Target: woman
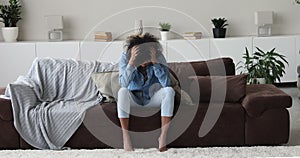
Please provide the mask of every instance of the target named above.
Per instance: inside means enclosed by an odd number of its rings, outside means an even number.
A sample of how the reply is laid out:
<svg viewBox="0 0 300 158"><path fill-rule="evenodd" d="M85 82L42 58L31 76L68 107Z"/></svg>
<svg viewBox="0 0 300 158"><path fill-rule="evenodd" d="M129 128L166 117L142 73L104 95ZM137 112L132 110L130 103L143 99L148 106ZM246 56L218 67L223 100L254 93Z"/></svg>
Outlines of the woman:
<svg viewBox="0 0 300 158"><path fill-rule="evenodd" d="M130 107L134 106L157 107L161 107L161 134L159 138L159 151L166 151L166 139L170 121L173 114L175 92L170 86L171 82L168 69L166 65L166 61L162 53L162 47L156 38L152 34L146 33L143 35L137 35L129 37L126 42L126 51L122 55L119 64L119 81L122 88L118 91L118 115L122 128L124 149L127 151L132 151L133 149L128 131L129 121Z"/></svg>

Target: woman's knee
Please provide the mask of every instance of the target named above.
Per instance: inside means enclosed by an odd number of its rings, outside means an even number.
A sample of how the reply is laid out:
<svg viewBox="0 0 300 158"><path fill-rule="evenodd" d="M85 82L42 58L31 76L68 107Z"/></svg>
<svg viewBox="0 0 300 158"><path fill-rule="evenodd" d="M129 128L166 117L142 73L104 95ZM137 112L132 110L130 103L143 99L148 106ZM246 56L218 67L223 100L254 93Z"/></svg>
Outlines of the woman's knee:
<svg viewBox="0 0 300 158"><path fill-rule="evenodd" d="M129 89L124 87L121 87L118 92L118 96L129 95Z"/></svg>
<svg viewBox="0 0 300 158"><path fill-rule="evenodd" d="M124 107L128 106L129 102L130 102L129 100L129 96L130 94L128 88L123 88L123 87L119 89L118 93L118 97L117 106L120 107Z"/></svg>
<svg viewBox="0 0 300 158"><path fill-rule="evenodd" d="M165 87L164 90L166 96L173 96L171 97L175 96L175 92L173 88L171 87Z"/></svg>

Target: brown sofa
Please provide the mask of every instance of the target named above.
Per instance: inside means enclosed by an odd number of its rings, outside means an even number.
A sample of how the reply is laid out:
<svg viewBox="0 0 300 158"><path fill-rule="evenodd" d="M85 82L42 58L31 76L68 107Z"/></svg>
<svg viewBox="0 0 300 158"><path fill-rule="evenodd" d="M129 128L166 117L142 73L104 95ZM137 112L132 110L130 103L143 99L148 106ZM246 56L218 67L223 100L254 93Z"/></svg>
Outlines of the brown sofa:
<svg viewBox="0 0 300 158"><path fill-rule="evenodd" d="M223 58L205 61L178 63L169 63L169 67L172 72L180 82L180 87L189 94L196 105L185 105L181 101L180 93L176 95L175 112L170 128L168 137L169 147L187 147L210 146L232 146L255 145L278 145L287 143L289 138L289 113L286 108L291 107L292 103L291 97L272 85L246 85L245 76L235 75L235 66L231 58ZM88 110L82 124L65 145L66 147L77 148L95 148L122 147L121 132L115 103L106 103L96 106ZM148 117L131 116L130 121L130 127L132 140L135 147L157 147L157 139L159 135L160 119L160 113L158 109L152 108L136 108L131 109ZM0 149L18 149L33 148L22 139L14 127L13 120L13 115L10 100L0 99ZM225 78L226 85L224 97L215 97L211 94L215 92L217 96L221 94L218 89L214 91L212 90L213 84L222 86L224 82L221 77ZM1 88L0 94L3 94L5 89Z"/></svg>

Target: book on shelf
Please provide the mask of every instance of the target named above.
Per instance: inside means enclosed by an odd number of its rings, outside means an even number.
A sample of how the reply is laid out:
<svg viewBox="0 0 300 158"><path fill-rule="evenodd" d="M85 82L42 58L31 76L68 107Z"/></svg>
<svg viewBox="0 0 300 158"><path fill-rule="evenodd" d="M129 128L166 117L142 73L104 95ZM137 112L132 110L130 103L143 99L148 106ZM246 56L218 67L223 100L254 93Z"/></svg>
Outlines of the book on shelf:
<svg viewBox="0 0 300 158"><path fill-rule="evenodd" d="M183 34L183 38L189 40L201 39L202 33L200 32L186 32Z"/></svg>
<svg viewBox="0 0 300 158"><path fill-rule="evenodd" d="M192 40L201 39L201 37L194 37L190 36L192 37L182 37L187 40Z"/></svg>
<svg viewBox="0 0 300 158"><path fill-rule="evenodd" d="M108 41L112 41L112 33L110 32L106 32L98 31L100 32L95 32L94 39L95 37L95 41L99 41L99 42L103 41L104 42Z"/></svg>
<svg viewBox="0 0 300 158"><path fill-rule="evenodd" d="M109 42L113 40L111 39L96 39L93 41L100 42Z"/></svg>
<svg viewBox="0 0 300 158"><path fill-rule="evenodd" d="M185 36L200 36L201 38L202 34L201 32L186 32L182 35Z"/></svg>
<svg viewBox="0 0 300 158"><path fill-rule="evenodd" d="M95 39L106 39L111 38L111 36L107 36L99 35L95 35Z"/></svg>
<svg viewBox="0 0 300 158"><path fill-rule="evenodd" d="M98 31L94 33L96 34L95 35L108 36L112 36L111 32L108 32Z"/></svg>

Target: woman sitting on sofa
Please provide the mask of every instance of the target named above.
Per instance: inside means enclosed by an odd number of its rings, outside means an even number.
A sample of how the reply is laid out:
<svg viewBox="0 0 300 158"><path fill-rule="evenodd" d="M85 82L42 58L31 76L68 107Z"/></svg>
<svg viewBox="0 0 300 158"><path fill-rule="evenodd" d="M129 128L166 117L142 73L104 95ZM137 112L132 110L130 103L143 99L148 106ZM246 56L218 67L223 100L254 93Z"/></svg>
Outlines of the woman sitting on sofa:
<svg viewBox="0 0 300 158"><path fill-rule="evenodd" d="M170 121L173 114L175 92L171 86L170 88L171 83L170 76L165 58L162 54L162 47L156 38L152 34L146 33L143 35L134 35L127 38L126 45L126 51L123 52L119 63L119 81L122 88L118 91L118 115L122 128L124 149L127 151L132 151L133 149L128 131L129 121L130 107L134 106L155 107L161 107L161 133L159 139L159 151L166 151L166 139Z"/></svg>

